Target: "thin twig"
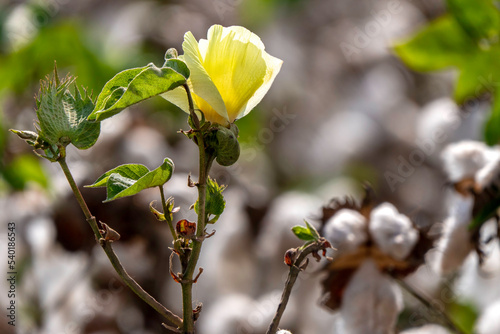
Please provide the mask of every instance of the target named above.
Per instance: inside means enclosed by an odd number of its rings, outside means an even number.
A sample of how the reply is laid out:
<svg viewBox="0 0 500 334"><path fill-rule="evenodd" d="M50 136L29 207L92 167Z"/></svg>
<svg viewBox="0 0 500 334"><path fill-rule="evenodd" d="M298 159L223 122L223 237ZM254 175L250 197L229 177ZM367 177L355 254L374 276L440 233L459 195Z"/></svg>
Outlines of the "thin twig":
<svg viewBox="0 0 500 334"><path fill-rule="evenodd" d="M172 221L170 218L171 217L167 205L165 201L165 197L164 192L163 185L159 186L163 210L165 216L165 220L166 220L168 224L174 241L177 240L177 234L173 226ZM168 214L168 218L167 216Z"/></svg>
<svg viewBox="0 0 500 334"><path fill-rule="evenodd" d="M301 267L303 262L310 253L316 252L325 248L324 244L317 242L312 243L301 250L299 250L299 253L296 259L290 267L289 275L288 275L282 295L280 303L277 309L274 317L266 333L267 334L275 334L278 330L280 321L283 314L285 310L291 294L294 285L299 274L302 270Z"/></svg>
<svg viewBox="0 0 500 334"><path fill-rule="evenodd" d="M447 313L433 306L432 303L419 293L412 287L401 279L396 279L399 285L414 297L418 300L430 310L434 312L442 319L444 323L449 329L458 334L465 334L465 332L458 327L449 316Z"/></svg>
<svg viewBox="0 0 500 334"><path fill-rule="evenodd" d="M120 277L130 289L144 301L171 323L178 327L181 327L183 321L150 295L128 274L113 250L110 242L101 243L102 247L114 268ZM91 213L69 169L64 156L57 159L61 167L80 206L98 241L103 237L100 231L95 217Z"/></svg>

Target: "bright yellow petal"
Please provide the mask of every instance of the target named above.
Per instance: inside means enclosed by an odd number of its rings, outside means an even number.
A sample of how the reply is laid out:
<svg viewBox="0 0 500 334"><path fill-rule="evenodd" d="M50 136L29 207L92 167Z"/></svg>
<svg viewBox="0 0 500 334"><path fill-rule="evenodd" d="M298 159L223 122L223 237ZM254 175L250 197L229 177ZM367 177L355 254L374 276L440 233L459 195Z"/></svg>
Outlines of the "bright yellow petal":
<svg viewBox="0 0 500 334"><path fill-rule="evenodd" d="M271 86L275 78L279 72L283 63L281 59L274 57L263 51L263 57L266 63L266 74L264 78L264 83L260 86L249 100L248 100L247 104L240 109L237 117L235 118L240 118L247 115L263 98L267 93Z"/></svg>
<svg viewBox="0 0 500 334"><path fill-rule="evenodd" d="M212 121L223 118L224 122L221 124L226 124L229 119L224 101L216 85L205 69L202 63L202 57L199 50L198 43L191 32L187 32L184 37L183 47L185 60L190 70L190 81L193 92L198 96L194 98L198 106L205 116L207 120Z"/></svg>
<svg viewBox="0 0 500 334"><path fill-rule="evenodd" d="M225 104L230 122L232 122L240 115L242 110L246 110L248 102L265 82L266 77L269 80L272 74L268 73L266 61L263 56L263 44L257 36L248 30L242 27L234 27L224 28L218 25L214 25L209 29L208 36L208 47L204 58L203 65L215 85L220 93Z"/></svg>

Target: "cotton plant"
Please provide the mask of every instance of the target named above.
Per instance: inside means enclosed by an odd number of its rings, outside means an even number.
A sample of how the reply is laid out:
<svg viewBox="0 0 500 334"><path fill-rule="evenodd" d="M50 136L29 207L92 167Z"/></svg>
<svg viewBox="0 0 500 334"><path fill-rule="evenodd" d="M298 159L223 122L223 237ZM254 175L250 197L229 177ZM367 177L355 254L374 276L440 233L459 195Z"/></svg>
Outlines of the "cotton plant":
<svg viewBox="0 0 500 334"><path fill-rule="evenodd" d="M184 54L179 56L176 49L166 51L164 64L160 67L151 63L143 67L128 69L117 74L106 84L96 98L77 86L74 78L70 76L60 79L56 68L53 75L42 82L40 91L36 99L36 111L38 119L35 131L10 130L31 145L38 156L59 164L97 240L121 279L133 292L162 316L165 328L176 333L190 334L195 332L195 321L201 316L202 304L193 304L192 290L204 269L197 266L203 243L215 234L215 229L208 231L210 225L215 226L226 205L223 194L225 187L208 176L214 161L223 166L230 166L238 160L240 153L236 120L248 114L263 98L270 88L282 65L281 60L268 54L260 38L246 28L237 26L225 27L214 25L208 31L207 39L196 40L191 31L185 34L182 46ZM166 156L157 168L136 164L119 165L97 178L90 188L106 187L106 203L134 195L148 188L157 188L159 192L159 206L154 200L150 205L150 211L158 220L168 225L173 241L168 269L174 281L180 284L182 292L182 316L173 313L142 288L127 272L113 249L113 243L120 243L120 226L110 226L91 213L66 160L66 149L70 144L79 149L88 149L96 143L100 135L101 123L130 106L155 96L161 96L178 106L188 114L189 129L180 132L199 147L199 169L197 182L188 175L187 186L198 189L198 199L189 207L197 214L197 220L193 222L176 216L180 209L174 205L174 197L166 197L165 186L174 173L174 162ZM174 267L180 267L180 272L175 272Z"/></svg>
<svg viewBox="0 0 500 334"><path fill-rule="evenodd" d="M481 248L481 242L480 238L481 228L486 221L496 217L496 204L498 200L498 178L500 170L500 149L496 146L491 147L481 142L471 141L463 141L448 145L442 152L443 166L452 187L448 208L448 216L444 222L443 235L438 246L437 266L440 271L445 274L452 272L458 269L473 250L478 254L481 264L485 255Z"/></svg>
<svg viewBox="0 0 500 334"><path fill-rule="evenodd" d="M403 307L401 290L394 280L404 278L424 262L423 256L432 244L424 231L419 230L409 217L399 212L395 206L387 202L376 205L370 195L372 191L368 190L361 205L356 204L354 200L348 198L344 201L334 200L323 208L321 233L336 250L332 262L325 266L326 278L323 282L324 296L322 301L326 307L339 312L340 319L337 325L337 333L394 333L397 318Z"/></svg>

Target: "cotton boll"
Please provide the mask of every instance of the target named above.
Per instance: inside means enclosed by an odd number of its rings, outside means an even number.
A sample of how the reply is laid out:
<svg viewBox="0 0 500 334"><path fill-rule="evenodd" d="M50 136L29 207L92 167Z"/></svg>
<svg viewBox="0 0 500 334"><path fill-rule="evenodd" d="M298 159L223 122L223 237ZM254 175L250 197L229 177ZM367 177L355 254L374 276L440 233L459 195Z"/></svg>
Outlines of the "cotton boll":
<svg viewBox="0 0 500 334"><path fill-rule="evenodd" d="M473 196L463 196L459 194L453 194L451 199L449 216L445 221L443 235L438 245L438 250L436 262L438 271L444 274L450 273L458 268L473 249L470 232L468 228L468 225L472 217L471 215L473 203Z"/></svg>
<svg viewBox="0 0 500 334"><path fill-rule="evenodd" d="M426 325L421 327L409 329L402 332L399 334L450 334L450 332L446 329L440 326L436 325Z"/></svg>
<svg viewBox="0 0 500 334"><path fill-rule="evenodd" d="M342 209L326 222L324 229L324 236L331 243L333 247L337 249L339 253L353 251L366 241L368 237L366 229L367 225L366 218L358 212L350 209Z"/></svg>
<svg viewBox="0 0 500 334"><path fill-rule="evenodd" d="M461 141L463 142L454 143L447 146L442 153L442 157L444 164L444 168L450 180L455 182L474 176L480 169L484 167L488 160L487 154L488 148L484 143L473 141Z"/></svg>
<svg viewBox="0 0 500 334"><path fill-rule="evenodd" d="M474 331L478 334L496 334L500 333L500 316L499 318L500 310L500 301L497 302L489 306L479 318L476 324L476 331Z"/></svg>
<svg viewBox="0 0 500 334"><path fill-rule="evenodd" d="M402 310L402 297L401 292L390 278L380 272L374 262L368 258L360 267L351 279L343 295L340 313L341 318L337 325L338 333L347 334L383 334L394 333L394 329L399 312Z"/></svg>
<svg viewBox="0 0 500 334"><path fill-rule="evenodd" d="M482 226L480 233L480 238L482 241L481 250L485 252L486 257L484 263L479 267L478 256L469 256L461 268L460 276L455 288L455 293L463 299L471 303L480 311L484 310L494 303L500 300L500 285L498 284L500 277L500 245L497 238L487 244L484 244L485 240L496 234L497 225L495 220L491 219Z"/></svg>
<svg viewBox="0 0 500 334"><path fill-rule="evenodd" d="M290 331L286 330L280 330L275 334L292 334Z"/></svg>
<svg viewBox="0 0 500 334"><path fill-rule="evenodd" d="M500 151L496 148L492 148L485 152L485 158L487 162L484 167L479 170L475 175L476 187L481 190L491 184L494 180L494 179L498 177L500 173Z"/></svg>
<svg viewBox="0 0 500 334"><path fill-rule="evenodd" d="M407 257L415 245L419 238L417 231L413 226L410 220L407 216L400 214L392 204L388 203L382 203L371 212L369 230L374 240L381 251L396 259L402 260Z"/></svg>

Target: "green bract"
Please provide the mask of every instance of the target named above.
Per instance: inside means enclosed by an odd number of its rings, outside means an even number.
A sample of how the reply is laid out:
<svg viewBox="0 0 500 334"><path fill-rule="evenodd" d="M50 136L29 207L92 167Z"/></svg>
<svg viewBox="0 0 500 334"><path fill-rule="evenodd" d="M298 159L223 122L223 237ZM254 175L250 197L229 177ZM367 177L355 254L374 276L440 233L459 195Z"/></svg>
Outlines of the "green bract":
<svg viewBox="0 0 500 334"><path fill-rule="evenodd" d="M455 89L455 98L458 103L463 103L470 99L478 98L484 93L491 93L495 100L492 114L486 125L485 132L486 141L491 145L500 142L500 104L497 102L500 92L497 88L500 80L500 66L498 62L500 58L500 12L491 0L468 1L464 0L447 0L449 13L432 22L409 40L395 47L396 52L409 67L421 71L432 71L455 67L459 70L459 75Z"/></svg>
<svg viewBox="0 0 500 334"><path fill-rule="evenodd" d="M99 95L94 109L88 118L91 121L101 121L114 115L126 108L132 105L147 99L166 92L185 84L190 73L186 64L181 59L167 59L163 67L159 68L151 63L144 67L125 70L117 74L109 81L106 84Z"/></svg>
<svg viewBox="0 0 500 334"><path fill-rule="evenodd" d="M207 216L213 215L216 217L207 223L215 223L220 215L222 214L225 208L225 201L222 193L226 186L219 186L216 181L209 177L207 181L206 204L206 212ZM198 213L198 200L194 206L195 212Z"/></svg>
<svg viewBox="0 0 500 334"><path fill-rule="evenodd" d="M86 149L94 145L100 134L100 125L88 122L87 118L94 108L94 106L90 96L85 93L83 98L75 84L74 97L68 88L75 82L75 79L69 76L60 81L55 68L53 78L49 78L45 81L42 81L39 94L36 99L37 112L39 129L39 136L52 145L59 145L66 146L71 143L79 149Z"/></svg>
<svg viewBox="0 0 500 334"><path fill-rule="evenodd" d="M134 195L145 189L163 185L170 179L173 173L174 167L172 160L166 158L161 166L151 171L143 165L137 164L128 164L119 166L101 175L92 185L86 186L91 188L100 187L107 187L107 199L103 202L108 202L120 198Z"/></svg>

